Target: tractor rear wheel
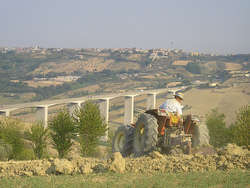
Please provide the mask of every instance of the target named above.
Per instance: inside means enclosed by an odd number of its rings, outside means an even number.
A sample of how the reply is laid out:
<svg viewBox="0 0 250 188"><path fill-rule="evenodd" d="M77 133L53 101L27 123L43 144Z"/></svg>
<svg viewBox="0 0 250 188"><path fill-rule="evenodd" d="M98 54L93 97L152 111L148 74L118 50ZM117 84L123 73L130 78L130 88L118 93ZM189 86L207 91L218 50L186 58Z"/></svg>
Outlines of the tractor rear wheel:
<svg viewBox="0 0 250 188"><path fill-rule="evenodd" d="M145 113L142 113L139 117L136 123L135 128L134 138L133 147L134 152L135 156L140 156L151 151L156 147L158 140L158 126L157 119L153 116L149 114Z"/></svg>
<svg viewBox="0 0 250 188"><path fill-rule="evenodd" d="M119 152L121 153L123 157L125 157L131 154L133 149L133 143L134 131L134 127L130 126L126 126L122 125L117 129L113 138L112 147L112 152Z"/></svg>

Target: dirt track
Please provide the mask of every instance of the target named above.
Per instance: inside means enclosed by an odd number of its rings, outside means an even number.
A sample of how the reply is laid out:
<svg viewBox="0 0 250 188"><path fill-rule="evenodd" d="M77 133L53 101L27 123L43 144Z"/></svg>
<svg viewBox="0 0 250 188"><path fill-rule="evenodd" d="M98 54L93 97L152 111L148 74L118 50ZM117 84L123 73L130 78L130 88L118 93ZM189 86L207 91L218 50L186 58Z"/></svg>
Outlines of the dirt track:
<svg viewBox="0 0 250 188"><path fill-rule="evenodd" d="M155 172L189 172L196 171L225 170L238 169L249 170L250 166L250 151L234 145L230 144L228 146L222 149L218 150L218 153L209 155L205 155L201 153L197 153L192 155L180 155L176 156L170 155L163 155L158 152L153 152L146 156L137 158L117 158L115 166L117 167L113 168L115 163L111 159L107 160L103 160L92 158L82 158L80 157L68 159L50 159L27 161L16 161L0 162L0 177L21 176L45 176L54 174L58 175L63 174L71 174L69 175L77 174L104 173L111 170L117 172L125 172L144 173L149 174Z"/></svg>

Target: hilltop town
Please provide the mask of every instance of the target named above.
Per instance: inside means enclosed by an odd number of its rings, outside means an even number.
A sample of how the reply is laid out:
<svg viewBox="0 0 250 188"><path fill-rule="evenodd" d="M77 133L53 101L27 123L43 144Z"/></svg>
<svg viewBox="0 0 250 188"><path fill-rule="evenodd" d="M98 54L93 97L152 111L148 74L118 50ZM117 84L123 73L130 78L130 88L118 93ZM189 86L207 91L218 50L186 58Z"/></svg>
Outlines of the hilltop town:
<svg viewBox="0 0 250 188"><path fill-rule="evenodd" d="M205 54L197 52L187 52L177 49L148 49L128 48L106 49L97 48L83 49L43 48L38 46L30 48L0 48L0 105L14 103L26 102L67 97L76 97L93 94L123 92L131 90L142 90L181 86L187 86L199 88L207 88L230 87L243 83L250 83L250 54L226 55Z"/></svg>

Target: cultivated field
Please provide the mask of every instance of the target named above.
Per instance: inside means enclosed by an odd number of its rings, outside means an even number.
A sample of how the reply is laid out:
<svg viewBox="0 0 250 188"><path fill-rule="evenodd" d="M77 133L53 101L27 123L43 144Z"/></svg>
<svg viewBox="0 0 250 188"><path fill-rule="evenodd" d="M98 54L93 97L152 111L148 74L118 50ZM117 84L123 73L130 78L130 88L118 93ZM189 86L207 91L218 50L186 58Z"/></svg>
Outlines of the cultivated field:
<svg viewBox="0 0 250 188"><path fill-rule="evenodd" d="M250 95L248 94L250 91L250 83L246 84L243 84L235 87L218 89L193 89L185 93L185 99L184 104L186 104L192 107L191 109L186 112L186 113L190 113L202 115L206 115L211 109L217 108L220 113L224 113L226 117L226 121L227 125L229 125L234 122L236 117L235 113L238 109L244 105L250 104Z"/></svg>
<svg viewBox="0 0 250 188"><path fill-rule="evenodd" d="M178 60L174 61L172 65L182 66L186 66L189 62L192 62L189 60Z"/></svg>
<svg viewBox="0 0 250 188"><path fill-rule="evenodd" d="M240 70L242 67L242 65L235 63L228 62L226 63L225 64L226 67L225 70Z"/></svg>

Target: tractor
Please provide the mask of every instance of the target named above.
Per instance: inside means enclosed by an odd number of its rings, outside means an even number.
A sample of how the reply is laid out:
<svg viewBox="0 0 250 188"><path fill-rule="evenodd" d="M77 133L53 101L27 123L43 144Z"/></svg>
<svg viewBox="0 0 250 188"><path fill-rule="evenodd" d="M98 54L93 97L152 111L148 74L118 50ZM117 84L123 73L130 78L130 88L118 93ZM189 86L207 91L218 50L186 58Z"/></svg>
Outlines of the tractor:
<svg viewBox="0 0 250 188"><path fill-rule="evenodd" d="M128 156L133 153L137 157L148 153L154 150L159 150L165 153L176 154L180 153L189 154L192 152L192 147L196 146L202 142L208 143L208 141L201 141L202 138L208 139L208 135L202 136L202 131L200 131L200 122L198 118L194 116L188 115L183 117L183 123L181 120L176 114L169 113L162 109L152 109L141 113L137 120L135 124L127 125L122 125L117 129L113 138L112 149L113 152L120 152L124 157Z"/></svg>

